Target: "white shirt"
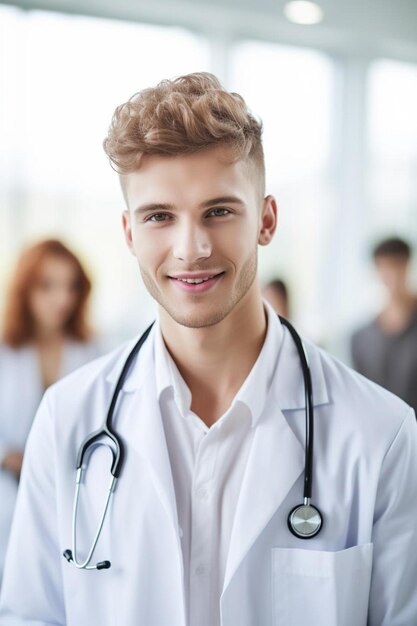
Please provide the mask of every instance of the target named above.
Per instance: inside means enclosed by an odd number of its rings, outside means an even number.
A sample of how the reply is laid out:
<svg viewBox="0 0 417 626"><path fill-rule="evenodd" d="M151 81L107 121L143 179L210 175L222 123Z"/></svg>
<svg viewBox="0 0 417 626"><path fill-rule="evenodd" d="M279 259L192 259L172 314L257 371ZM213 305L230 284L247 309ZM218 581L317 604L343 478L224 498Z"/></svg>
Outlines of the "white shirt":
<svg viewBox="0 0 417 626"><path fill-rule="evenodd" d="M209 428L191 409L192 397L189 389L166 348L159 327L155 336L155 365L157 390L170 460L175 491L184 565L184 578L185 598L188 626L220 626L220 602L235 511L254 433L261 415L266 406L268 394L276 367L282 341L283 331L272 308L266 304L268 324L266 337L261 351L252 369L226 412Z"/></svg>

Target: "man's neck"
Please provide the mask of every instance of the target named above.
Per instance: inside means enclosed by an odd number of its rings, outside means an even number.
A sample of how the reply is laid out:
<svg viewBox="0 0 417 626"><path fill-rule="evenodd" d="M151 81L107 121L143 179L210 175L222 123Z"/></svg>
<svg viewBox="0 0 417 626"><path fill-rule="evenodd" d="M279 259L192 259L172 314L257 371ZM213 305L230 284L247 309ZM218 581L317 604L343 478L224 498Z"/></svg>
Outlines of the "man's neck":
<svg viewBox="0 0 417 626"><path fill-rule="evenodd" d="M169 351L192 394L192 410L210 427L228 408L237 392L249 374L262 348L265 339L267 326L266 315L259 291L255 291L238 303L230 314L218 324L202 328L187 328L167 319L165 315L161 316L161 328L165 343Z"/></svg>
<svg viewBox="0 0 417 626"><path fill-rule="evenodd" d="M388 301L386 305L378 317L378 325L388 334L396 334L402 332L408 325L414 312L417 308L417 299L411 292L404 292L402 293L393 295Z"/></svg>

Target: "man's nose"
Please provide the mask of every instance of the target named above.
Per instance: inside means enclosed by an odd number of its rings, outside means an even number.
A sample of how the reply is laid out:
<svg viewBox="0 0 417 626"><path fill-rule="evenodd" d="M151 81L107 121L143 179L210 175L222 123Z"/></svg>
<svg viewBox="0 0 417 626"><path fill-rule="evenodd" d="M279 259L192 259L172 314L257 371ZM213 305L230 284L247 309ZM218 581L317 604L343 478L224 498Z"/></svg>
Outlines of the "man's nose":
<svg viewBox="0 0 417 626"><path fill-rule="evenodd" d="M185 262L190 264L202 259L210 258L212 251L212 246L209 235L205 229L201 225L191 224L185 224L178 228L176 234L176 238L173 247L173 253L174 257Z"/></svg>

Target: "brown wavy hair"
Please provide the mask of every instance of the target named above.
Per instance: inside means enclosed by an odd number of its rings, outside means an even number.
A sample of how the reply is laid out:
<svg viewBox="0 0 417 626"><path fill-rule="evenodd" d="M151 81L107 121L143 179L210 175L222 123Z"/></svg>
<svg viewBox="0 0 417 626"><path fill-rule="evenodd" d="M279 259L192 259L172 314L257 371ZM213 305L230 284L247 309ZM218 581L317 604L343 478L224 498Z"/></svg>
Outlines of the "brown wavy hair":
<svg viewBox="0 0 417 626"><path fill-rule="evenodd" d="M103 143L103 147L114 169L122 176L138 169L143 155L158 155L175 156L188 154L219 145L226 145L231 148L232 160L248 159L256 165L256 174L259 185L264 194L265 177L264 156L261 138L262 132L262 123L251 114L243 98L238 94L226 91L214 75L202 72L182 76L173 80L164 80L155 87L146 89L135 94L125 103L118 106L114 113L108 134Z"/></svg>
<svg viewBox="0 0 417 626"><path fill-rule="evenodd" d="M21 254L11 280L6 298L3 338L4 342L14 348L22 346L33 339L35 328L29 305L29 297L30 291L37 279L44 260L48 257L57 257L70 261L75 268L77 277L78 299L75 308L66 325L64 331L67 336L82 342L88 341L92 334L87 319L87 309L89 296L91 289L91 282L77 257L59 240L49 239L38 243L24 250Z"/></svg>

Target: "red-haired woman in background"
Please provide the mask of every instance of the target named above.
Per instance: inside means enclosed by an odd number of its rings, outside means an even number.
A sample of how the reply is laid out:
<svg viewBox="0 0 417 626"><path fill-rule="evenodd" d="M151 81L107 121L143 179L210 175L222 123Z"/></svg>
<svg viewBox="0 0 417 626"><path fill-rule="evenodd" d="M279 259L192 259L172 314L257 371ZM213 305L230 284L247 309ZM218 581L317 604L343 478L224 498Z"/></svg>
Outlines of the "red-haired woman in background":
<svg viewBox="0 0 417 626"><path fill-rule="evenodd" d="M38 405L45 389L59 378L97 356L98 350L87 321L87 307L91 284L77 257L60 242L55 240L47 240L30 247L22 253L12 278L6 303L2 342L0 346L0 575L1 580L5 553L16 496L25 443Z"/></svg>

